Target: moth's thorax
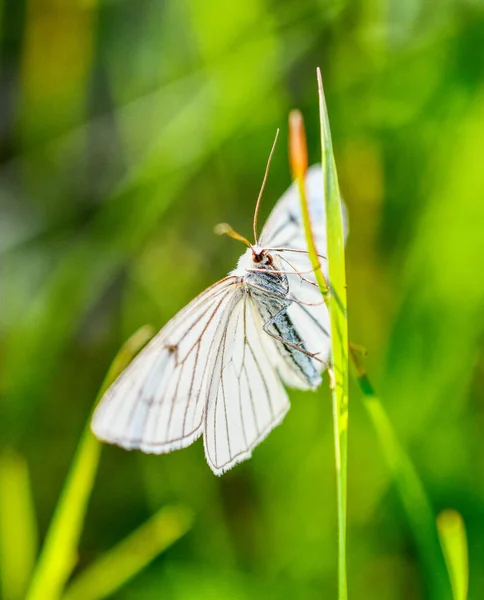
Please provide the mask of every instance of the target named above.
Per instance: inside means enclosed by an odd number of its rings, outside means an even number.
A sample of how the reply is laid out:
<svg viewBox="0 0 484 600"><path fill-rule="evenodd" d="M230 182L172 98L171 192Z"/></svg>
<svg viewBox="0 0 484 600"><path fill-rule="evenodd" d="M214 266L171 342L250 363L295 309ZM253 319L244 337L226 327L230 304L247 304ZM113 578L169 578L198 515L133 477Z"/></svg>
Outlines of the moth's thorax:
<svg viewBox="0 0 484 600"><path fill-rule="evenodd" d="M285 296L288 291L288 281L279 259L259 246L255 245L249 249L240 257L236 268L231 274L240 277L248 286L253 286L260 291L266 291L270 293Z"/></svg>

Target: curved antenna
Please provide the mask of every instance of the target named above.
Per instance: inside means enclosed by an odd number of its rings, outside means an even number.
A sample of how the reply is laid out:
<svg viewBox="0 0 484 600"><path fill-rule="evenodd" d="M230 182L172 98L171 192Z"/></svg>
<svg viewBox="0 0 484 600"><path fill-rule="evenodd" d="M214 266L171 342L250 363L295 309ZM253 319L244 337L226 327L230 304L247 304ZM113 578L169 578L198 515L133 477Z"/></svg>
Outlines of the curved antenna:
<svg viewBox="0 0 484 600"><path fill-rule="evenodd" d="M245 244L250 248L252 248L252 246L248 240L243 236L236 232L229 224L225 223L218 223L214 228L214 233L218 235L226 235L236 240L241 241Z"/></svg>
<svg viewBox="0 0 484 600"><path fill-rule="evenodd" d="M260 203L266 182L272 158L274 152L278 137L279 133L279 129L277 129L275 137L269 157L266 168L264 178L262 184L256 204L253 223L254 243L257 244L257 221Z"/></svg>

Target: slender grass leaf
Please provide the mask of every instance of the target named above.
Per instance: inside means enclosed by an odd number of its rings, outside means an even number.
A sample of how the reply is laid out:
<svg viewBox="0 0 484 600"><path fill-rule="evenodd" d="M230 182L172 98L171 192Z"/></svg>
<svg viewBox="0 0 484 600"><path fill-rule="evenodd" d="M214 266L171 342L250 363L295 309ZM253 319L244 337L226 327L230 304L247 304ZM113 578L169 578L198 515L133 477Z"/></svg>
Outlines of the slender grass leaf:
<svg viewBox="0 0 484 600"><path fill-rule="evenodd" d="M317 70L319 95L323 182L326 214L328 267L329 272L330 292L328 305L330 316L331 330L333 383L332 388L334 432L335 445L338 509L338 566L339 600L347 599L346 547L347 478L348 391L348 336L346 290L346 280L342 207L327 111L320 70Z"/></svg>
<svg viewBox="0 0 484 600"><path fill-rule="evenodd" d="M19 600L24 597L28 582L31 576L37 552L38 539L34 505L31 490L27 464L23 458L12 450L6 449L0 458L0 573L2 596L3 600Z"/></svg>
<svg viewBox="0 0 484 600"><path fill-rule="evenodd" d="M372 385L360 363L358 355L350 345L350 354L357 371L358 381L364 396L364 404L374 428L384 457L393 477L414 536L418 552L427 577L431 597L437 600L450 600L452 597L449 579L439 542L435 525L435 516L431 503L415 468L411 460L400 443L389 419Z"/></svg>
<svg viewBox="0 0 484 600"><path fill-rule="evenodd" d="M109 596L148 565L155 557L179 539L190 529L192 521L192 513L184 507L164 507L151 518L117 545L103 555L76 578L63 596L63 600L99 600Z"/></svg>
<svg viewBox="0 0 484 600"><path fill-rule="evenodd" d="M322 156L322 170L327 229L327 254L329 273L329 287L325 280L320 266L312 231L304 181L304 177L307 166L307 151L301 113L293 112L290 118L290 157L293 176L298 186L300 196L304 226L309 255L320 289L329 311L330 316L332 349L330 374L332 394L337 493L338 533L338 596L340 600L347 599L346 544L347 476L348 379L348 346L343 219L338 182L332 147L331 137L320 72L318 71L318 85L320 105L320 125Z"/></svg>
<svg viewBox="0 0 484 600"><path fill-rule="evenodd" d="M48 531L42 551L33 576L26 600L54 600L60 598L65 585L76 563L78 542L80 537L89 499L94 483L100 457L101 445L91 432L89 420L83 433ZM134 356L153 334L151 328L144 326L133 335L122 347L113 362L98 395L98 399L109 385L129 363Z"/></svg>
<svg viewBox="0 0 484 600"><path fill-rule="evenodd" d="M451 582L454 600L466 600L468 589L468 554L467 539L464 521L461 515L456 510L448 509L441 512L437 518L437 527L441 545L444 555Z"/></svg>

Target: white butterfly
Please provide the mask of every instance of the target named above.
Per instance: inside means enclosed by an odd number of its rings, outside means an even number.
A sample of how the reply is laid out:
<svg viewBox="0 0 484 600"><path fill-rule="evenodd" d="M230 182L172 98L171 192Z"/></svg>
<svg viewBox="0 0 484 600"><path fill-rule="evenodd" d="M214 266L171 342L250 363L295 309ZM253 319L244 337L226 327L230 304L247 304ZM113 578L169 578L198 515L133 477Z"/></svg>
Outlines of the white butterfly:
<svg viewBox="0 0 484 600"><path fill-rule="evenodd" d="M300 389L316 389L330 354L329 318L308 259L297 188L292 184L273 210L259 238L240 258L236 269L226 277L203 292L164 326L104 394L93 416L91 427L96 436L107 442L149 453L166 453L189 445L203 434L206 459L213 472L219 475L250 456L253 449L284 417L289 408L289 400L283 384ZM317 250L323 257L326 253L326 233L321 166L315 165L307 171L306 188Z"/></svg>

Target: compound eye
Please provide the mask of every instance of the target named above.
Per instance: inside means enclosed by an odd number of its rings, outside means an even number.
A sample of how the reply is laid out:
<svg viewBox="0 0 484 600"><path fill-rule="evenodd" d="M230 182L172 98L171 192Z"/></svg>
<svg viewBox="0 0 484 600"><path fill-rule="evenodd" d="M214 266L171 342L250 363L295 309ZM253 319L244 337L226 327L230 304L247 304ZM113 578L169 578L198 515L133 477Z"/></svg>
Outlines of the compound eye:
<svg viewBox="0 0 484 600"><path fill-rule="evenodd" d="M273 262L272 256L270 254L266 254L264 264L271 266L272 266Z"/></svg>

